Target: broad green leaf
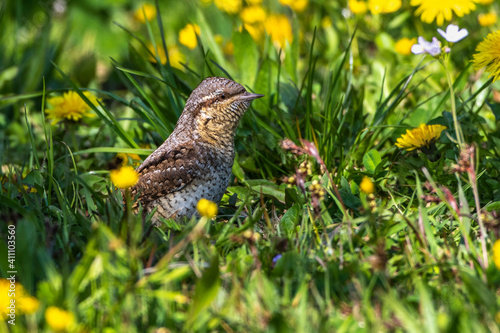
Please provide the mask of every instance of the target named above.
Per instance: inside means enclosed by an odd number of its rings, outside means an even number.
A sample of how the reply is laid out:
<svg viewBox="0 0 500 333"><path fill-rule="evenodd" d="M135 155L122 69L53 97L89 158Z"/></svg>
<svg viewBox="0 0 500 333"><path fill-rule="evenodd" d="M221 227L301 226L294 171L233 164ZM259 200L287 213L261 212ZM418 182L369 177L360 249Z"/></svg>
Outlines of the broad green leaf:
<svg viewBox="0 0 500 333"><path fill-rule="evenodd" d="M263 185L252 186L251 189L257 192L266 195L271 196L282 202L285 202L285 194L283 190L279 189L273 184L275 186L261 186Z"/></svg>
<svg viewBox="0 0 500 333"><path fill-rule="evenodd" d="M283 216L280 222L280 225L281 229L285 234L285 235L289 237L293 235L295 228L295 226L299 219L301 211L301 205L297 204L294 204Z"/></svg>
<svg viewBox="0 0 500 333"><path fill-rule="evenodd" d="M488 212L499 210L500 210L500 201L495 201L497 202L493 202L487 205L485 208Z"/></svg>
<svg viewBox="0 0 500 333"><path fill-rule="evenodd" d="M373 175L374 174L377 167L381 162L381 158L379 152L373 149L372 149L367 152L363 158L363 163L365 167L367 172Z"/></svg>

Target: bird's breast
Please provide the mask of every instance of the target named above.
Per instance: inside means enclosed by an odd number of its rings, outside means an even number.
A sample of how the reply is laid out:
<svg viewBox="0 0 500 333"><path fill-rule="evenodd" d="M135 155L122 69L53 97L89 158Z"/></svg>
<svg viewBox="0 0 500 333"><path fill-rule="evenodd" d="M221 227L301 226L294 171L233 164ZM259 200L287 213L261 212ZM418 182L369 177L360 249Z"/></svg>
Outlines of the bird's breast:
<svg viewBox="0 0 500 333"><path fill-rule="evenodd" d="M148 205L148 212L158 206L156 216L152 219L155 220L159 217L181 219L185 217L191 218L196 212L196 208L198 201L203 198L218 203L224 194L229 183L232 168L227 166L209 167L198 175L194 180L182 189L178 191L170 193L155 200Z"/></svg>

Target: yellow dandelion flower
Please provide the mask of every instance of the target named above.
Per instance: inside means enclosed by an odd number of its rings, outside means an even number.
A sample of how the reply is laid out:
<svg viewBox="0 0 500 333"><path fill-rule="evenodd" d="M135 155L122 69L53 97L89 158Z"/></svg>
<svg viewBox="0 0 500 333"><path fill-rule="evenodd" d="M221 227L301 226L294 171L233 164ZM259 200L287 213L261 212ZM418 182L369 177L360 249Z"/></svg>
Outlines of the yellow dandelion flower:
<svg viewBox="0 0 500 333"><path fill-rule="evenodd" d="M368 7L366 2L364 1L353 0L349 0L348 3L349 8L353 14L363 14L367 12Z"/></svg>
<svg viewBox="0 0 500 333"><path fill-rule="evenodd" d="M486 27L494 25L497 21L497 14L494 12L489 12L491 13L487 13L479 14L478 19L479 24L482 26Z"/></svg>
<svg viewBox="0 0 500 333"><path fill-rule="evenodd" d="M25 314L30 314L36 312L38 309L40 304L39 300L34 297L25 297L27 296L23 297L17 302L17 306L19 307L20 312L24 313Z"/></svg>
<svg viewBox="0 0 500 333"><path fill-rule="evenodd" d="M475 2L483 5L488 5L493 3L493 0L475 0Z"/></svg>
<svg viewBox="0 0 500 333"><path fill-rule="evenodd" d="M495 265L498 268L496 269L500 269L500 240L496 240L493 246L493 258Z"/></svg>
<svg viewBox="0 0 500 333"><path fill-rule="evenodd" d="M9 314L15 315L18 310L15 306L11 306L11 299L15 301L15 297L8 296L11 294L10 290L16 290L18 284L16 283L13 284L12 288L10 287L11 285L10 281L6 279L0 279L0 320L3 321L6 319Z"/></svg>
<svg viewBox="0 0 500 333"><path fill-rule="evenodd" d="M16 315L27 314L33 313L37 311L40 303L37 299L26 294L24 287L18 282L11 283L11 281L3 278L0 281L0 321L4 321L7 317L11 318Z"/></svg>
<svg viewBox="0 0 500 333"><path fill-rule="evenodd" d="M494 78L494 81L497 81L500 77L500 30L489 33L483 41L477 46L476 51L477 52L473 57L473 68L476 70L486 67L486 71L492 73L488 76Z"/></svg>
<svg viewBox="0 0 500 333"><path fill-rule="evenodd" d="M90 113L91 107L74 91L64 92L62 96L54 97L47 99L47 104L49 104L49 108L45 110L47 117L52 120L52 124L55 124L64 119L77 121L83 117L95 117L95 114ZM82 93L90 100L93 105L97 106L100 99L96 98L92 93L86 91Z"/></svg>
<svg viewBox="0 0 500 333"><path fill-rule="evenodd" d="M397 140L396 146L400 148L406 149L407 151L411 151L425 146L429 147L430 144L434 142L440 137L441 133L447 127L440 125L431 125L421 124L419 127L411 130L407 130L406 134L404 134L399 138Z"/></svg>
<svg viewBox="0 0 500 333"><path fill-rule="evenodd" d="M417 43L417 39L415 38L410 39L405 37L397 41L395 45L395 51L400 54L403 55L407 55L411 54L411 47L415 44Z"/></svg>
<svg viewBox="0 0 500 333"><path fill-rule="evenodd" d="M214 2L218 9L222 11L226 12L229 14L234 14L238 13L241 9L242 5L242 0L214 0Z"/></svg>
<svg viewBox="0 0 500 333"><path fill-rule="evenodd" d="M152 43L149 43L148 46L149 51L153 54L157 55L157 56L162 64L166 64L167 60L167 58L164 50L163 47L158 44L157 45L157 53L154 46ZM150 54L149 57L149 61L154 62L152 63L157 63L157 61L156 57L155 57Z"/></svg>
<svg viewBox="0 0 500 333"><path fill-rule="evenodd" d="M400 8L402 4L401 0L369 0L368 3L368 7L370 11L373 15L381 14L392 13L396 11Z"/></svg>
<svg viewBox="0 0 500 333"><path fill-rule="evenodd" d="M200 29L198 25L189 23L179 32L179 42L183 45L187 46L188 48L192 49L196 48L197 44L197 35L200 35Z"/></svg>
<svg viewBox="0 0 500 333"><path fill-rule="evenodd" d="M112 170L110 172L110 176L111 180L116 187L124 189L134 186L138 182L139 176L137 172L135 171L133 167L129 166L125 166L118 169Z"/></svg>
<svg viewBox="0 0 500 333"><path fill-rule="evenodd" d="M287 40L290 44L293 40L292 27L288 19L285 15L270 15L266 20L264 25L267 32L270 36L274 44L284 49L286 45Z"/></svg>
<svg viewBox="0 0 500 333"><path fill-rule="evenodd" d="M332 22L330 17L324 17L321 21L321 26L324 28L328 28L332 26Z"/></svg>
<svg viewBox="0 0 500 333"><path fill-rule="evenodd" d="M117 155L116 157L120 160L120 164L118 165L123 166L124 166L128 164L128 157L126 153L117 153Z"/></svg>
<svg viewBox="0 0 500 333"><path fill-rule="evenodd" d="M234 45L232 41L228 41L224 46L223 48L223 52L228 55L233 55L234 51Z"/></svg>
<svg viewBox="0 0 500 333"><path fill-rule="evenodd" d="M74 316L71 312L64 310L54 306L49 306L45 312L45 319L49 327L53 330L57 332L66 331L72 327L75 323Z"/></svg>
<svg viewBox="0 0 500 333"><path fill-rule="evenodd" d="M266 17L266 13L264 9L260 6L251 6L245 8L241 11L240 16L242 20L245 24L253 24L260 23L264 22Z"/></svg>
<svg viewBox="0 0 500 333"><path fill-rule="evenodd" d="M129 159L131 159L133 165L138 166L140 165L141 159L139 156L139 155L131 153L117 153L117 159L118 157L121 161L120 165L123 166L130 164L129 163Z"/></svg>
<svg viewBox="0 0 500 333"><path fill-rule="evenodd" d="M371 177L365 176L364 176L360 184L360 189L363 193L367 194L371 194L375 192L375 188L374 184L370 178Z"/></svg>
<svg viewBox="0 0 500 333"><path fill-rule="evenodd" d="M170 64L173 67L184 71L184 67L182 65L185 61L185 56L180 52L179 48L175 45L170 45L172 46L168 46L168 52ZM157 55L163 65L167 63L167 58L163 46L157 44L158 51ZM151 53L155 54L155 48L151 43L147 46ZM158 63L157 62L156 58L150 55L149 60L154 63Z"/></svg>
<svg viewBox="0 0 500 333"><path fill-rule="evenodd" d="M262 39L264 32L264 28L262 24L258 23L259 24L243 24L243 26L240 26L239 31L241 32L244 28L250 35L255 41L259 41Z"/></svg>
<svg viewBox="0 0 500 333"><path fill-rule="evenodd" d="M216 216L218 211L217 204L209 200L203 198L198 201L197 205L197 209L200 215L211 219L212 218Z"/></svg>
<svg viewBox="0 0 500 333"><path fill-rule="evenodd" d="M185 63L185 56L181 52L177 46L173 45L168 48L168 50L170 65L175 68L179 69L183 71L185 69L182 63Z"/></svg>
<svg viewBox="0 0 500 333"><path fill-rule="evenodd" d="M133 160L134 163L138 162L136 161L141 161L141 159L138 154L132 153L127 153L126 155Z"/></svg>
<svg viewBox="0 0 500 333"><path fill-rule="evenodd" d="M134 19L142 23L145 23L147 19L147 21L151 22L156 16L157 15L156 6L153 5L149 3L145 3L135 11L134 15Z"/></svg>
<svg viewBox="0 0 500 333"><path fill-rule="evenodd" d="M306 8L308 4L308 0L279 0L279 1L281 4L286 6L290 6L291 9L296 12L301 12Z"/></svg>
<svg viewBox="0 0 500 333"><path fill-rule="evenodd" d="M438 25L443 25L444 21L451 21L453 16L453 12L459 17L461 17L476 9L476 6L473 0L442 0L438 1L434 0L411 0L410 5L419 7L415 10L415 15L420 16L422 21L426 23L432 23L435 19Z"/></svg>

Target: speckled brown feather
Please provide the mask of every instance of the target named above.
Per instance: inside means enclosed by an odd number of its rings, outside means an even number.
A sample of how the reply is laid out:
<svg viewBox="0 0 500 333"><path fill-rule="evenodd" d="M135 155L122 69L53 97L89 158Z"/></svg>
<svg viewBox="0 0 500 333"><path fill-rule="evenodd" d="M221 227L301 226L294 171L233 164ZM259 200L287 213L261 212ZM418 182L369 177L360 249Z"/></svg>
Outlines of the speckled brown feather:
<svg viewBox="0 0 500 333"><path fill-rule="evenodd" d="M180 190L190 183L196 175L195 162L190 157L196 156L195 151L195 146L186 144L180 147L176 147L153 160L149 161L148 165L142 166L137 170L139 173L139 180L132 192L133 195L137 194L138 190L141 189L141 197L140 199L143 204L147 204L161 196Z"/></svg>
<svg viewBox="0 0 500 333"><path fill-rule="evenodd" d="M139 200L149 213L156 207L157 211L152 219L154 223L161 217L166 218L189 216L195 213L196 202L202 198L218 202L224 193L229 180L234 157L234 134L240 118L249 106L251 100L263 96L249 93L240 84L228 79L216 77L204 79L192 93L189 98L174 130L164 143L153 152L136 170L139 174L139 181L132 189L133 196L139 194Z"/></svg>

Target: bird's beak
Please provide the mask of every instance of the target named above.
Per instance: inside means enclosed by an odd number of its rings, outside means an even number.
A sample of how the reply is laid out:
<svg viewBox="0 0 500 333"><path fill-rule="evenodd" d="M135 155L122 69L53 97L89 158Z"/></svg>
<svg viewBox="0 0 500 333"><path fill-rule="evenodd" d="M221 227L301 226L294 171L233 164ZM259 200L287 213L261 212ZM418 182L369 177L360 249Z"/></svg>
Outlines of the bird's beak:
<svg viewBox="0 0 500 333"><path fill-rule="evenodd" d="M251 93L247 92L245 92L245 93L239 96L238 97L237 99L241 101L250 101L259 98L264 97L264 95Z"/></svg>

